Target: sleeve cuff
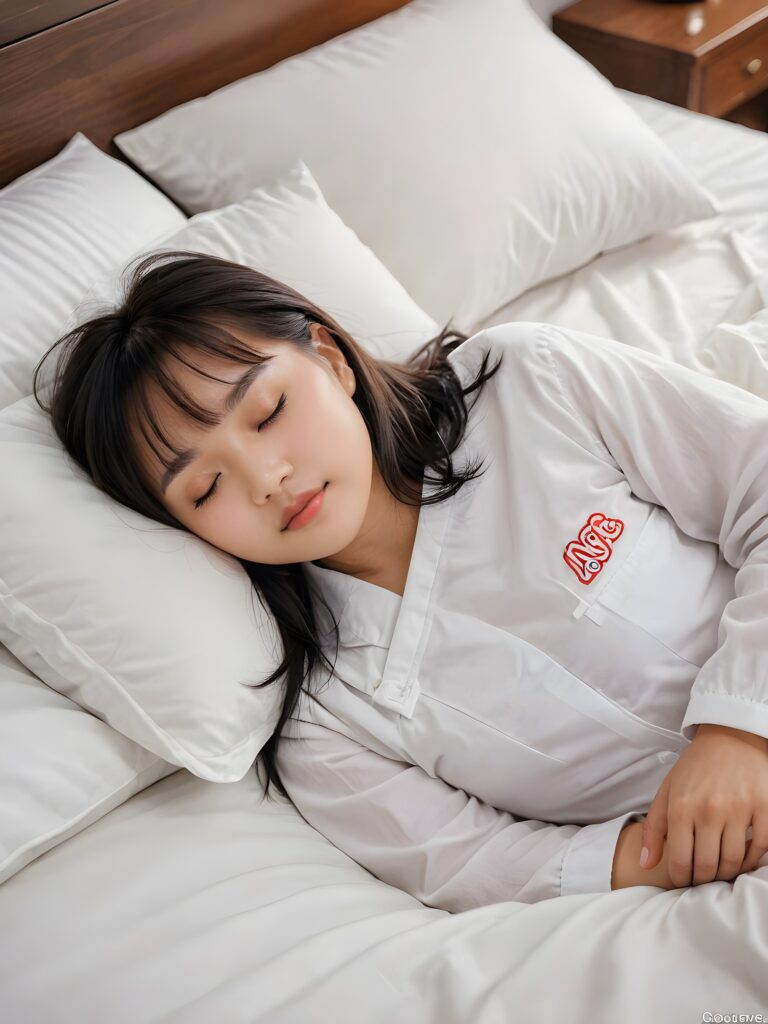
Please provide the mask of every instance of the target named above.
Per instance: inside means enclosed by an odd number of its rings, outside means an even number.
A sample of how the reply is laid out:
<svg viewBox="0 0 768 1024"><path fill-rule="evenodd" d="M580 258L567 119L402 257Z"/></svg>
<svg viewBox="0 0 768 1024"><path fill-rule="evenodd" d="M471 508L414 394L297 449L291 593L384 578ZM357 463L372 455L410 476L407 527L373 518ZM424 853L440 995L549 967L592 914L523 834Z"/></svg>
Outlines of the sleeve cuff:
<svg viewBox="0 0 768 1024"><path fill-rule="evenodd" d="M689 741L693 739L696 731L695 726L702 724L717 724L753 733L768 739L768 706L764 702L725 693L704 691L691 696L680 730L684 738Z"/></svg>
<svg viewBox="0 0 768 1024"><path fill-rule="evenodd" d="M641 812L629 812L621 816L604 822L582 826L579 832L574 835L566 851L562 864L560 892L561 896L589 893L611 892L611 876L614 854L619 835L625 824L632 820L643 820L645 815Z"/></svg>

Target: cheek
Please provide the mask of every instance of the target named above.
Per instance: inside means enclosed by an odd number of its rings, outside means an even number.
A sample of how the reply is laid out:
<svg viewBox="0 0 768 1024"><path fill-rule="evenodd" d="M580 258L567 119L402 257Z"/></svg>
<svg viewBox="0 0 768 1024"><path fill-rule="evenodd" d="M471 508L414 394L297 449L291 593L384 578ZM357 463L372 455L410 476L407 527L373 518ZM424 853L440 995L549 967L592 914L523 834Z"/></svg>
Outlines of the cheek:
<svg viewBox="0 0 768 1024"><path fill-rule="evenodd" d="M249 506L243 494L239 492L234 496L230 487L230 493L225 497L221 495L222 499L215 510L211 512L211 518L207 525L214 538L218 537L222 541L226 539L243 537L246 527L253 527L254 508Z"/></svg>
<svg viewBox="0 0 768 1024"><path fill-rule="evenodd" d="M339 446L339 456L347 467L352 470L367 493L370 484L373 461L373 452L370 436L365 422L357 409L353 407L349 417L344 435L346 443Z"/></svg>
<svg viewBox="0 0 768 1024"><path fill-rule="evenodd" d="M295 453L306 454L322 459L321 465L344 467L352 457L358 462L366 447L370 448L370 441L365 423L353 401L340 394L338 390L329 388L319 401L316 393L314 400L303 403L300 414L291 423L290 449Z"/></svg>

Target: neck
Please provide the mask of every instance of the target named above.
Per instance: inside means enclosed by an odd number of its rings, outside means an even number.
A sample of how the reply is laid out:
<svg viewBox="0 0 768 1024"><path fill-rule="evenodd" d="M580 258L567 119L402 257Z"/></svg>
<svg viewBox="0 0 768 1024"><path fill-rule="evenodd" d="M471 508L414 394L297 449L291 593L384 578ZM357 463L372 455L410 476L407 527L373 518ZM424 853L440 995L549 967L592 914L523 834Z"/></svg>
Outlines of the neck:
<svg viewBox="0 0 768 1024"><path fill-rule="evenodd" d="M409 505L398 500L393 496L382 479L375 461L368 509L361 529L353 541L336 554L317 560L318 565L348 574L402 594L403 584L409 567L419 519L420 507ZM416 483L416 493L420 490L422 484Z"/></svg>

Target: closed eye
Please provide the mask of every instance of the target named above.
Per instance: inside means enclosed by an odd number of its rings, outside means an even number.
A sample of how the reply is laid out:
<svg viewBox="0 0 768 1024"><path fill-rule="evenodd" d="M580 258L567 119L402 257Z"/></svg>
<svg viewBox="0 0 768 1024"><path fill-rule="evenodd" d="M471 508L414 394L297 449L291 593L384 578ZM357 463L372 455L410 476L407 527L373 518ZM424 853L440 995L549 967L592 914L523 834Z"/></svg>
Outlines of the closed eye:
<svg viewBox="0 0 768 1024"><path fill-rule="evenodd" d="M274 421L281 413L286 403L286 396L284 392L280 398L275 409L270 416L259 425L257 429L260 431ZM203 505L213 496L217 489L218 481L220 474L217 474L211 487L205 494L193 502L195 509L199 509Z"/></svg>

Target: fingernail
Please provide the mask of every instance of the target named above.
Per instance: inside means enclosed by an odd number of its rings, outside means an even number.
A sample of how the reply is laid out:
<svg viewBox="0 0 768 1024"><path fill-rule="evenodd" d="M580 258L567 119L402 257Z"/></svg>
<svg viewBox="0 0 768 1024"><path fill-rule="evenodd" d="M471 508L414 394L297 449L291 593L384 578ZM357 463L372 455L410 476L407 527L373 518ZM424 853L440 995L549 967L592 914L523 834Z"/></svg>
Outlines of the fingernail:
<svg viewBox="0 0 768 1024"><path fill-rule="evenodd" d="M649 857L649 850L643 846L640 857L640 866L645 867Z"/></svg>

